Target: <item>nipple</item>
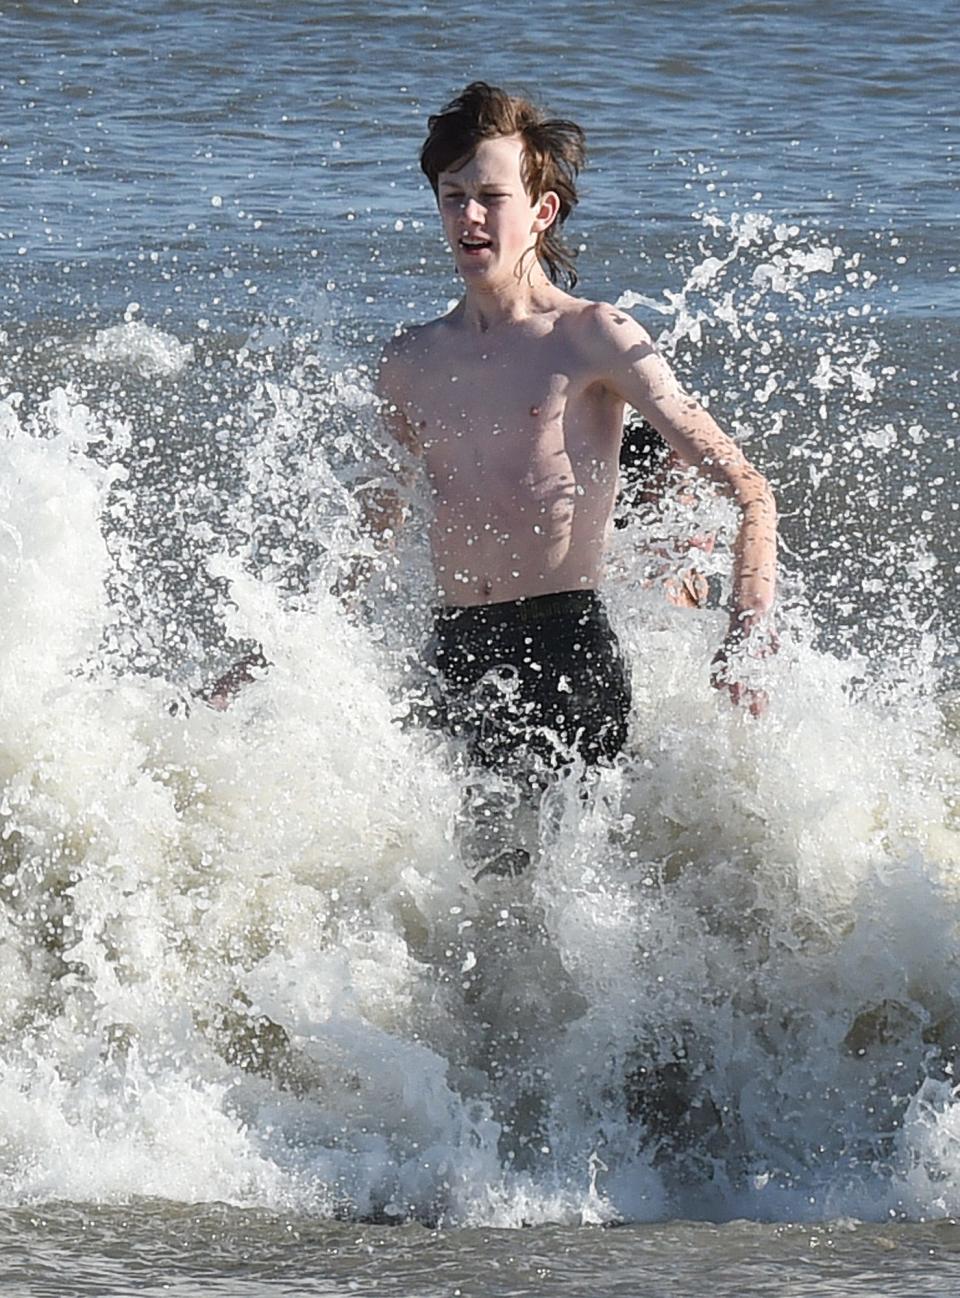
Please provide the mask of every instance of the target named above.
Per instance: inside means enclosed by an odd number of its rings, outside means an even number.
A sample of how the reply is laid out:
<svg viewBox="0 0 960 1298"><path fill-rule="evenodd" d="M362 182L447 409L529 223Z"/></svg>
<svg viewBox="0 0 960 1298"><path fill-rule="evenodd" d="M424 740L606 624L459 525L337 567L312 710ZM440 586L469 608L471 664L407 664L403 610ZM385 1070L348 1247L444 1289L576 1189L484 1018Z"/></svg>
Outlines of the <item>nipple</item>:
<svg viewBox="0 0 960 1298"><path fill-rule="evenodd" d="M541 407L538 405L532 405L529 412L531 417L536 417L540 415L541 411Z"/></svg>

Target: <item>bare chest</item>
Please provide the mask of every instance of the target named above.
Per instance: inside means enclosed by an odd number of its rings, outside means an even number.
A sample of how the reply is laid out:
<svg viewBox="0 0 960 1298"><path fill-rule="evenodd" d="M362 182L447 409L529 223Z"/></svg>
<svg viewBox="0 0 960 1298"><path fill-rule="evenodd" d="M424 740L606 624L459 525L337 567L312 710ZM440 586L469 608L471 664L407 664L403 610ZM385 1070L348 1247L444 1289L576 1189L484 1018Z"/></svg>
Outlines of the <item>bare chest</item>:
<svg viewBox="0 0 960 1298"><path fill-rule="evenodd" d="M500 348L455 361L438 359L435 367L426 370L416 396L416 421L428 472L436 490L445 496L466 494L476 487L496 492L546 490L560 481L575 481L583 472L593 472L613 453L618 421L601 389L571 363L558 363L558 357L538 356L536 348L520 348L506 354Z"/></svg>

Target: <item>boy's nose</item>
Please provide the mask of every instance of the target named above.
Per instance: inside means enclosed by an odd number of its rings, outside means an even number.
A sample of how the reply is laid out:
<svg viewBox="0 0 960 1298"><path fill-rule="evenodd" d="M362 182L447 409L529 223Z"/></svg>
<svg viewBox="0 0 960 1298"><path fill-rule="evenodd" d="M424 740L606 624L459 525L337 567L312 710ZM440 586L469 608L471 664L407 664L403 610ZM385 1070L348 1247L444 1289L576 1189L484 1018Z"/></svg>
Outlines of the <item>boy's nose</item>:
<svg viewBox="0 0 960 1298"><path fill-rule="evenodd" d="M475 197L470 197L465 200L463 209L464 215L468 220L474 221L478 221L483 219L485 212L484 206Z"/></svg>

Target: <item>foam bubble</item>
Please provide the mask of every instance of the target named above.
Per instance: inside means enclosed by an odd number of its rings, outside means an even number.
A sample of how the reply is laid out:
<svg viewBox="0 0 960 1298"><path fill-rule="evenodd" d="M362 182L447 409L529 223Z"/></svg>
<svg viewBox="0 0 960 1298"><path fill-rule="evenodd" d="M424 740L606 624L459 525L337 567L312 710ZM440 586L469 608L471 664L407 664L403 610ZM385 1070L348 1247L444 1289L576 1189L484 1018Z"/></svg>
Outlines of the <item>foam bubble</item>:
<svg viewBox="0 0 960 1298"><path fill-rule="evenodd" d="M91 342L80 347L80 352L85 358L105 367L133 370L145 377L172 377L179 374L193 362L193 344L180 342L176 337L142 321L127 318L124 323L98 331Z"/></svg>

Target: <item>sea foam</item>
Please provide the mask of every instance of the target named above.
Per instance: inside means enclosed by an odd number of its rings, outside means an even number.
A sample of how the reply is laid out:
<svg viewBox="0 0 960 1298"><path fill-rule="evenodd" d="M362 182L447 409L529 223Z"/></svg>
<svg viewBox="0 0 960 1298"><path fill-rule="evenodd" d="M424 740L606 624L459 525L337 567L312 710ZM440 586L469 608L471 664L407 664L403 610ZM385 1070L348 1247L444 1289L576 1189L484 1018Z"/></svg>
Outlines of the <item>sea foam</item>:
<svg viewBox="0 0 960 1298"><path fill-rule="evenodd" d="M942 723L937 652L908 599L896 607L902 652L888 658L825 645L802 573L786 555L780 653L756 668L772 706L757 722L709 687L709 662L726 625L723 613L670 608L649 563L685 527L718 531L718 550L701 561L729 581L729 507L708 498L626 526L614 537L607 600L632 668L635 708L625 757L584 785L576 770L517 816L535 860L520 878L474 880L461 829L464 796L505 797L493 776L467 775L454 745L411 722L423 629L424 533L415 526L362 600L330 592L359 539L354 494L375 405L364 372L300 341L286 358L249 351L236 365L247 390L233 427L248 431L243 474L203 561L225 595L217 611L224 635L261 645L268 664L222 713L110 646L109 628L146 574L124 568L123 531L136 413L65 386L34 402L8 394L0 407L0 659L0 864L4 1062L0 1084L0 1192L7 1203L59 1198L122 1201L136 1195L289 1207L337 1215L498 1225L652 1219L668 1214L804 1219L957 1213L955 1049L960 1001L955 744ZM759 318L796 291L810 304L814 279L836 274L818 242L749 220L711 227L720 245L669 299L676 308L663 345L694 350L716 332L760 346ZM776 375L764 401L748 386L736 432L759 447L776 445L778 408L790 390L831 406L865 457L882 453L886 436L854 371L872 372L865 338L837 336L829 390L815 364ZM802 485L831 471L825 426L810 425L782 459ZM317 545L307 584L296 579L305 516Z"/></svg>

